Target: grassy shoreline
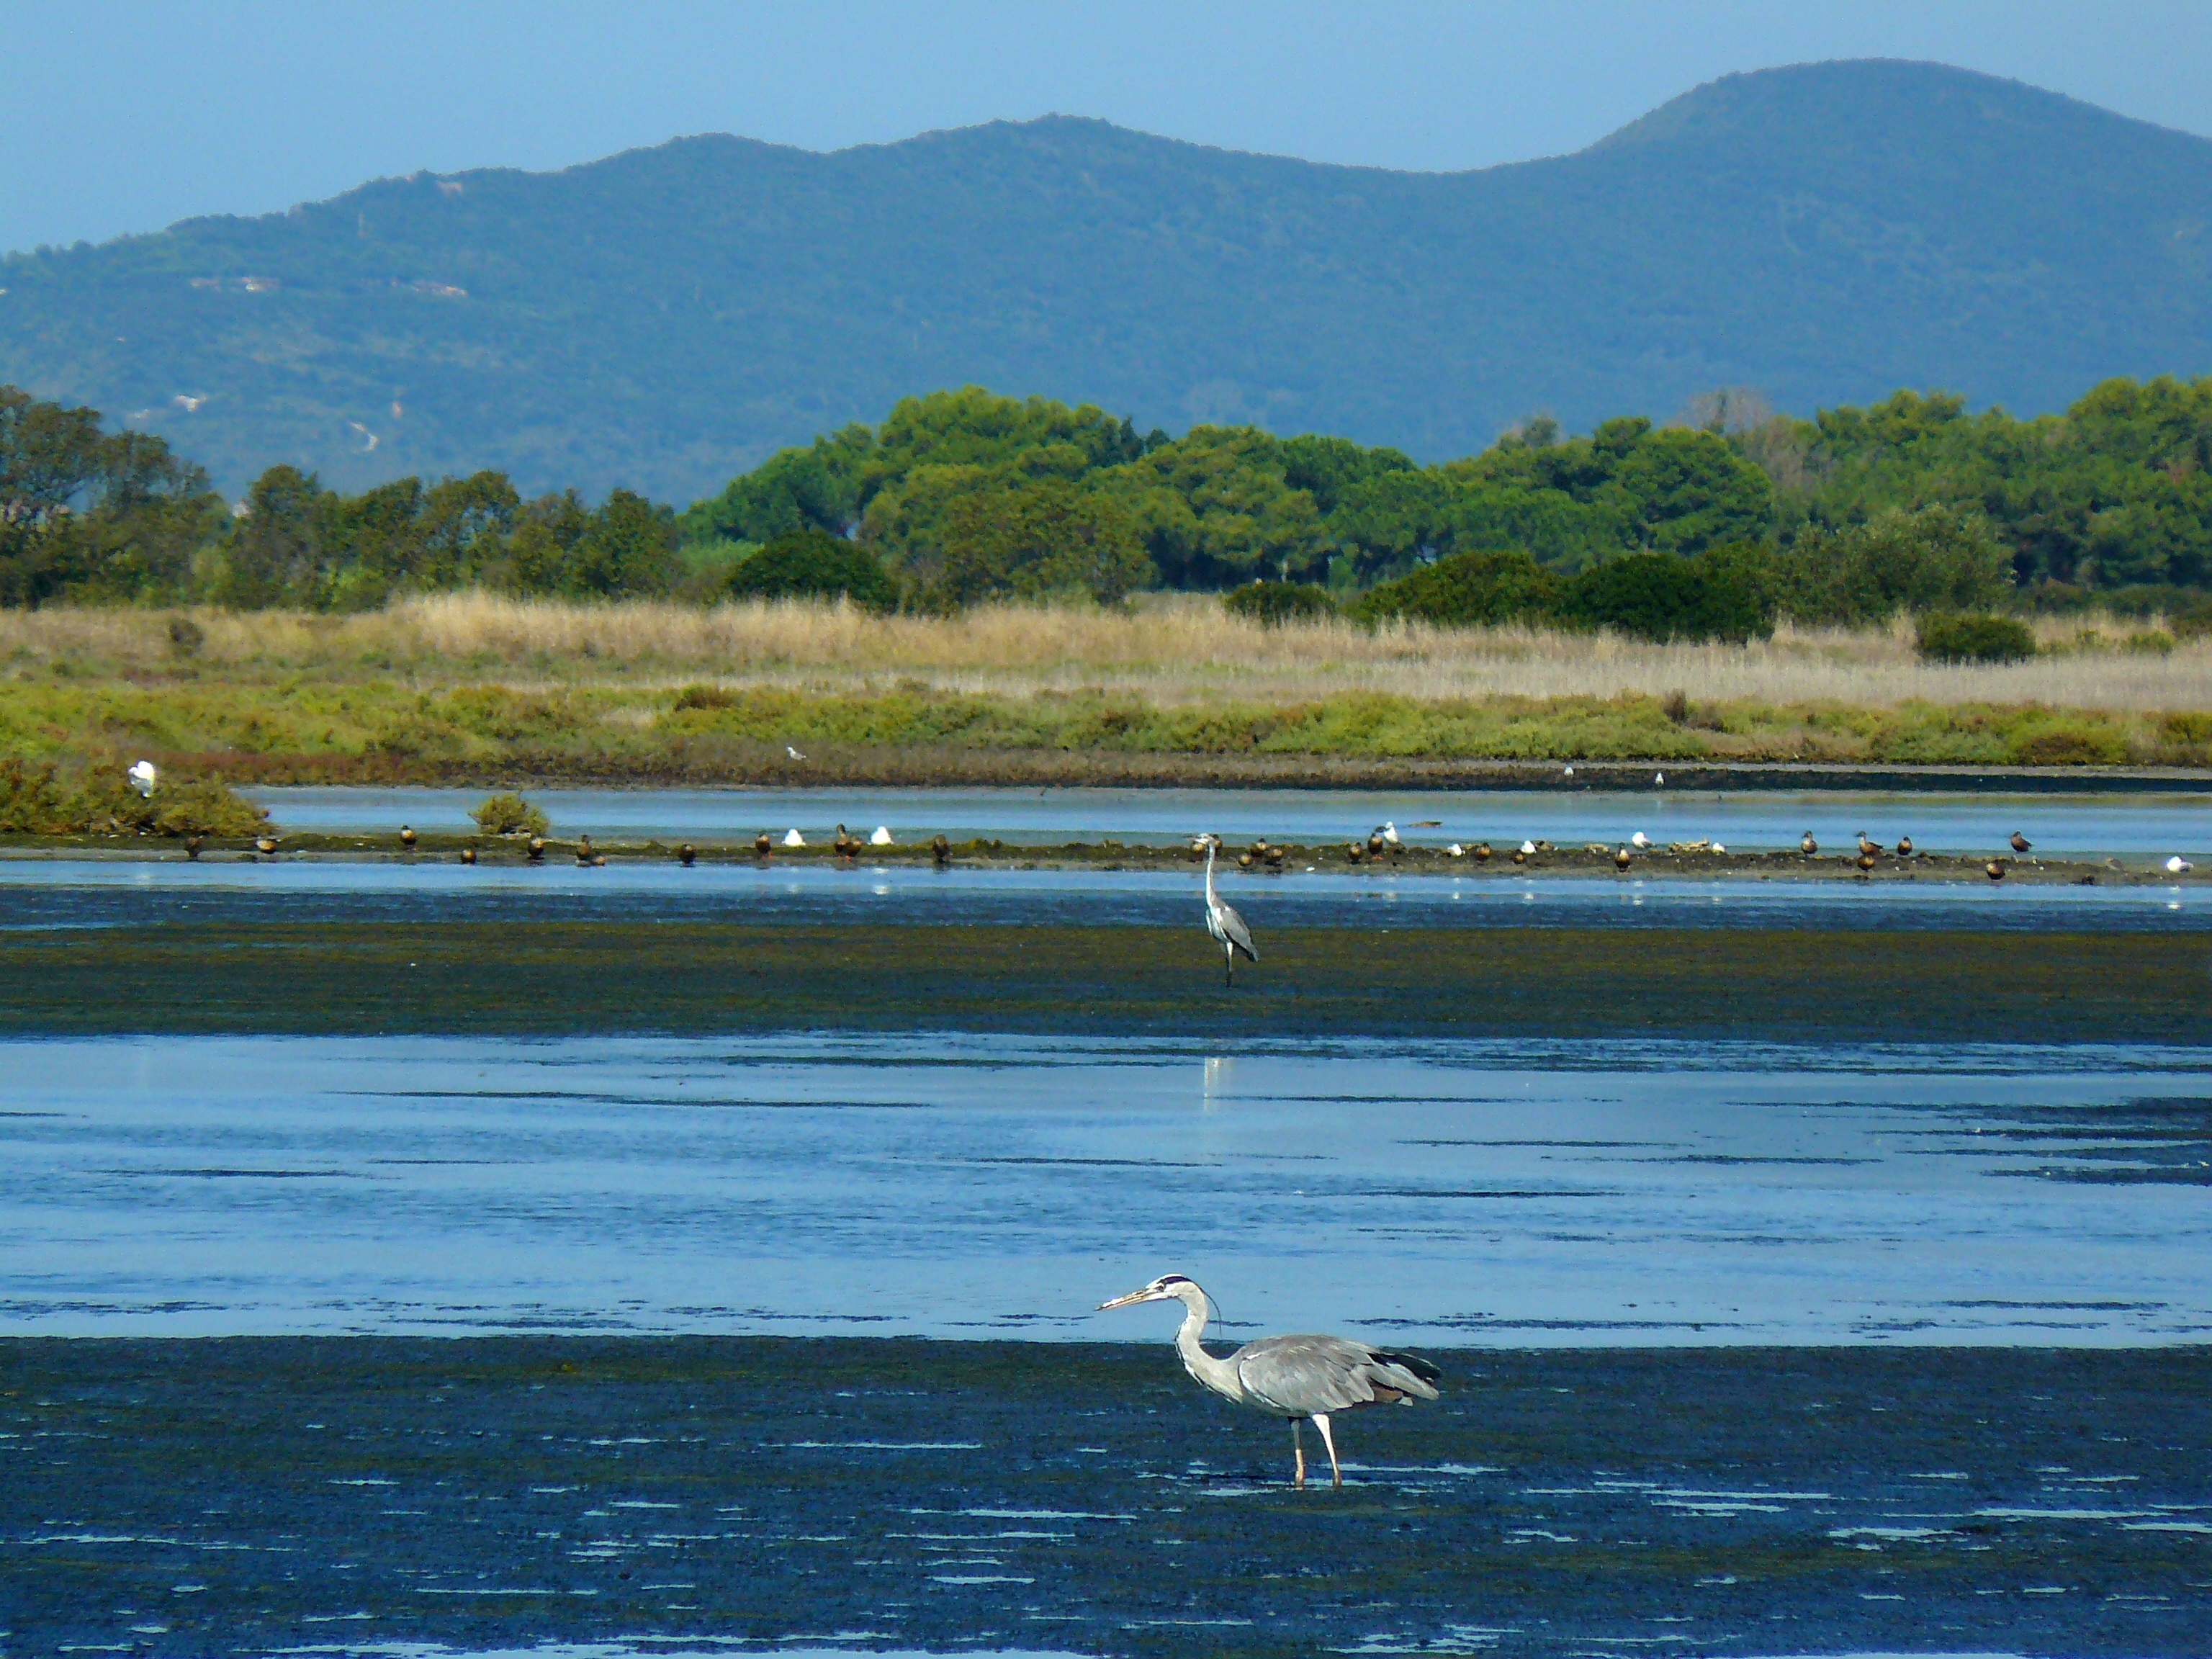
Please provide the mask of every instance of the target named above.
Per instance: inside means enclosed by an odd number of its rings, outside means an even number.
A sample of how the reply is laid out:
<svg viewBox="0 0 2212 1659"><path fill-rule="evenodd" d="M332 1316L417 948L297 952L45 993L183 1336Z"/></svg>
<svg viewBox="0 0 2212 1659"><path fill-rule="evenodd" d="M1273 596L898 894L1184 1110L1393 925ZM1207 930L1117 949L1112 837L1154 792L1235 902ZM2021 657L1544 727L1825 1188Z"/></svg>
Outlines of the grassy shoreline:
<svg viewBox="0 0 2212 1659"><path fill-rule="evenodd" d="M1180 596L1123 613L1008 605L948 619L868 617L839 605L566 606L459 594L356 616L54 611L0 615L0 758L68 765L146 757L174 774L233 783L1048 784L1464 787L1568 764L1803 768L2147 769L2212 773L2212 641L2136 652L2117 622L2045 625L2045 654L2027 664L1973 667L1917 663L1901 629L1790 634L1744 647L1641 645L1613 638L1399 625L1368 631L1331 622L1267 629Z"/></svg>

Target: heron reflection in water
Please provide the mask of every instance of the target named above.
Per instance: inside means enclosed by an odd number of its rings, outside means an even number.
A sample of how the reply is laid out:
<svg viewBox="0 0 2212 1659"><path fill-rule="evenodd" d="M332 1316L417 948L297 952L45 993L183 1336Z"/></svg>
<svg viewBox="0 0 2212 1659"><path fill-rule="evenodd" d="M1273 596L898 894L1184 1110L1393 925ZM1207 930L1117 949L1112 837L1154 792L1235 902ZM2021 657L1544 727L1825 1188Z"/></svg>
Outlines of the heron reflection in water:
<svg viewBox="0 0 2212 1659"><path fill-rule="evenodd" d="M1264 1338L1242 1346L1224 1358L1210 1355L1200 1341L1212 1310L1209 1298L1194 1280L1170 1273L1137 1291L1100 1304L1101 1312L1152 1301L1181 1300L1188 1310L1176 1337L1176 1346L1193 1379L1231 1401L1286 1419L1293 1430L1294 1485L1304 1487L1306 1474L1300 1425L1310 1418L1320 1431L1329 1455L1334 1487L1343 1486L1330 1414L1377 1404L1410 1404L1415 1399L1437 1400L1441 1371L1425 1359L1331 1335L1298 1334Z"/></svg>

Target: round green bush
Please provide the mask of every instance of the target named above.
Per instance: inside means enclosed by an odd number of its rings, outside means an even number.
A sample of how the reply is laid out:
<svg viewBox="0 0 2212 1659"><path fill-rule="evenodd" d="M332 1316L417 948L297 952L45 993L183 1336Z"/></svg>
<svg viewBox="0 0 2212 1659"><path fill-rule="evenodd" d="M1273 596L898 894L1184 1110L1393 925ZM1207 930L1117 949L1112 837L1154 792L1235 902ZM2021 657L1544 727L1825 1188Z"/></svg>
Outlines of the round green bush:
<svg viewBox="0 0 2212 1659"><path fill-rule="evenodd" d="M505 793L489 797L471 812L482 834L488 836L546 835L550 826L544 812L514 793Z"/></svg>
<svg viewBox="0 0 2212 1659"><path fill-rule="evenodd" d="M1555 621L1565 588L1562 580L1523 551L1482 551L1449 555L1398 579L1377 586L1360 599L1354 614L1369 623L1395 616L1448 627L1469 627L1521 622L1534 624Z"/></svg>
<svg viewBox="0 0 2212 1659"><path fill-rule="evenodd" d="M877 557L865 548L811 526L778 536L732 566L726 591L731 598L769 599L848 597L856 605L881 611L896 606L896 588Z"/></svg>
<svg viewBox="0 0 2212 1659"><path fill-rule="evenodd" d="M1577 621L1653 641L1723 640L1737 642L1769 631L1759 605L1747 582L1735 569L1671 554L1646 552L1613 559L1585 571L1573 581L1568 606Z"/></svg>
<svg viewBox="0 0 2212 1659"><path fill-rule="evenodd" d="M1223 596L1224 609L1231 614L1271 626L1336 615L1336 605L1326 590L1315 585L1259 580L1231 590Z"/></svg>
<svg viewBox="0 0 2212 1659"><path fill-rule="evenodd" d="M1925 660L1948 663L1998 663L2025 660L2037 654L2034 633L2027 624L2014 617L1982 614L1938 614L1922 617L1917 628L1917 653Z"/></svg>

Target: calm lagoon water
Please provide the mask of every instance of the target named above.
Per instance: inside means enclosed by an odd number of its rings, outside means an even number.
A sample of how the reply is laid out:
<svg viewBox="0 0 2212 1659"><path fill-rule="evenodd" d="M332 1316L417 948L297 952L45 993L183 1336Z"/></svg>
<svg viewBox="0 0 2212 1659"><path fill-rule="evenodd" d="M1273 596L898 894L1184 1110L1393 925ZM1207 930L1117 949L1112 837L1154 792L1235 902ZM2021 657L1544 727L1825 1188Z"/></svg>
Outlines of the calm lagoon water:
<svg viewBox="0 0 2212 1659"><path fill-rule="evenodd" d="M465 866L451 860L160 860L79 859L0 860L0 928L148 926L162 922L428 920L483 921L659 920L869 923L887 927L951 922L1024 927L1116 924L1193 925L1202 911L1198 871L935 869L911 865L805 866L624 861L585 870L567 860ZM1324 867L1313 873L1222 873L1219 884L1254 927L1422 926L1791 927L1849 933L1864 929L2160 931L2202 929L2212 917L2212 887L2179 883L2092 887L2011 884L1630 877L1356 873Z"/></svg>
<svg viewBox="0 0 2212 1659"><path fill-rule="evenodd" d="M882 823L904 842L982 837L1037 845L1117 839L1133 844L1168 844L1209 830L1233 841L1261 836L1313 846L1343 841L1391 820L1406 839L1421 844L1547 838L1561 845L1624 840L1640 830L1659 842L1708 837L1742 851L1793 848L1808 828L1826 847L1842 849L1863 830L1887 843L1906 834L1925 852L1988 854L2019 829L2047 856L2192 856L2212 853L2212 797L2203 791L2075 796L1859 792L1400 792L1185 789L553 789L529 791L563 836L586 831L599 839L727 842L795 827L811 838L827 838L840 821L863 832ZM283 827L298 832L392 834L404 822L421 830L465 832L483 790L316 787L248 791Z"/></svg>
<svg viewBox="0 0 2212 1659"><path fill-rule="evenodd" d="M1094 1317L1095 1304L1170 1268L1199 1277L1233 1320L1224 1336L1319 1324L1402 1341L1588 1344L1906 1342L2154 1344L2212 1340L2212 1095L2201 1049L2148 1047L1821 1047L1668 1042L1186 1042L915 1035L734 1039L133 1038L0 1044L0 1329L61 1334L521 1331L904 1334L1164 1341L1173 1321L1155 1309Z"/></svg>

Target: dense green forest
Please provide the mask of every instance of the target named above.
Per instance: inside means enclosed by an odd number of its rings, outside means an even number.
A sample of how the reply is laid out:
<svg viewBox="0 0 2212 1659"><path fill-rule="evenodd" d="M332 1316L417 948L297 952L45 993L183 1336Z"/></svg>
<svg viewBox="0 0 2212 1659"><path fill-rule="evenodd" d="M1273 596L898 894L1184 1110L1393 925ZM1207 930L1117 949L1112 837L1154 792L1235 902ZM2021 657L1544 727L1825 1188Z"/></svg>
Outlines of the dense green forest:
<svg viewBox="0 0 2212 1659"><path fill-rule="evenodd" d="M1881 404L1793 420L1739 392L1703 398L1675 426L1624 416L1573 437L1541 421L1515 428L1480 454L1425 468L1399 452L1315 434L1280 438L1249 425L1145 433L1101 410L965 388L904 399L875 428L855 424L785 451L681 513L618 489L594 505L571 491L524 500L502 473L392 483L349 496L286 465L270 468L233 505L156 437L106 429L99 416L0 387L0 604L204 602L357 611L402 594L477 586L515 593L690 599L842 592L872 609L945 611L995 597L1066 595L1111 605L1143 588L1243 591L1237 604L1262 616L1324 610L1467 622L1520 618L1653 633L1741 637L1783 616L1845 623L1917 611L2100 601L2136 610L2197 605L2212 574L2212 380L2107 380L2060 415L2021 421L1948 395L1899 392Z"/></svg>

